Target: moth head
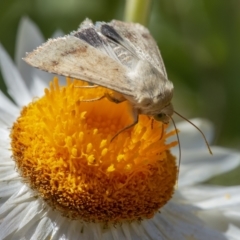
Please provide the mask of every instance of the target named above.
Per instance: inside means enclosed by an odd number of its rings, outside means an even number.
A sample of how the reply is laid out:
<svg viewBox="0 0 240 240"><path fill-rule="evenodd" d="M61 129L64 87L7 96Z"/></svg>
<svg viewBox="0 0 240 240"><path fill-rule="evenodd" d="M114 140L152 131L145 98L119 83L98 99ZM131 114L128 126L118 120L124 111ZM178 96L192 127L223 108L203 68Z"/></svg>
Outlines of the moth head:
<svg viewBox="0 0 240 240"><path fill-rule="evenodd" d="M173 108L172 104L170 103L162 109L161 110L160 112L154 115L153 116L156 121L160 121L164 123L164 124L168 124L171 116L172 116L174 111Z"/></svg>

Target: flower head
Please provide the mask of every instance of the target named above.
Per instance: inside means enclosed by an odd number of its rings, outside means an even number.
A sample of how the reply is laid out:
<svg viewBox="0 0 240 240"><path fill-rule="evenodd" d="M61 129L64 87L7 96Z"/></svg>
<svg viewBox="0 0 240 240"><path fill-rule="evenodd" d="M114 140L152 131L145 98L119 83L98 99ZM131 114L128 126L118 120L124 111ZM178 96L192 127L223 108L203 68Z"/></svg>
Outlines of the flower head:
<svg viewBox="0 0 240 240"><path fill-rule="evenodd" d="M145 116L141 116L137 125L131 129L120 134L111 143L111 139L120 129L132 122L127 102L117 105L105 99L91 102L84 102L80 99L93 99L104 93L104 89L99 87L91 89L79 88L81 82L77 81L72 83L68 80L67 86L60 87L56 78L49 90L45 89L45 96L35 101L23 108L21 115L14 124L11 132L13 157L22 176L29 185L47 202L55 209L62 212L66 216L95 222L100 221L106 222L110 221L133 220L150 217L172 197L177 173L175 159L169 152L169 148L177 143L165 144L166 138L174 133L160 135L164 124L158 122L152 122L153 120Z"/></svg>

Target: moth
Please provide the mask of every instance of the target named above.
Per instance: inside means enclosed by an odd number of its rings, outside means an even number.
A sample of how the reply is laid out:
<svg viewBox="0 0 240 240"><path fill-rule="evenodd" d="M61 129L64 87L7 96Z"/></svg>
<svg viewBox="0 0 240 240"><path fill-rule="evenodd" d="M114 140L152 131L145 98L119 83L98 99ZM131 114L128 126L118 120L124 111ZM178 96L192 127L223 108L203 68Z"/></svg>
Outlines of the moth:
<svg viewBox="0 0 240 240"><path fill-rule="evenodd" d="M104 22L98 22L94 25L91 20L85 19L77 30L68 35L54 39L50 39L45 43L32 52L28 53L24 59L29 64L42 70L52 73L83 80L93 84L105 87L120 93L120 97L104 96L115 102L121 102L126 100L131 103L134 123L124 129L134 126L138 121L138 115L143 114L154 117L158 121L168 123L174 111L171 101L173 96L173 84L168 79L166 71L158 46L146 27L136 23L130 23L114 20L108 23Z"/></svg>

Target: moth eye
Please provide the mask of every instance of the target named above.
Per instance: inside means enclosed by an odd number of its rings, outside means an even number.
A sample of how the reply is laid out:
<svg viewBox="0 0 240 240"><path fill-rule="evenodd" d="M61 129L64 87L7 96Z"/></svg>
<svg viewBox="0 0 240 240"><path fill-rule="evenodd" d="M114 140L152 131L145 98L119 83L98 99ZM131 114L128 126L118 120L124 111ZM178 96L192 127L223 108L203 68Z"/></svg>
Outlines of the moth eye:
<svg viewBox="0 0 240 240"><path fill-rule="evenodd" d="M156 117L160 119L164 117L165 114L161 113L157 114Z"/></svg>
<svg viewBox="0 0 240 240"><path fill-rule="evenodd" d="M154 118L156 121L160 121L166 123L168 122L168 119L165 113L160 113L155 115L154 114Z"/></svg>

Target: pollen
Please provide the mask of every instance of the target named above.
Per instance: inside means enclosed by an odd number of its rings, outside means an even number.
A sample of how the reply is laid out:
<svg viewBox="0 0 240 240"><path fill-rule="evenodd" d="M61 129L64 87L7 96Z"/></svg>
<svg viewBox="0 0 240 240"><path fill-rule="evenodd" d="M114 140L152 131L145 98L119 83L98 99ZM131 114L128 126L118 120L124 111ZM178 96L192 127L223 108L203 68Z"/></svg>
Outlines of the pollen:
<svg viewBox="0 0 240 240"><path fill-rule="evenodd" d="M55 210L60 212L65 216L71 219L79 219L90 222L117 222L138 220L150 218L163 206L170 200L173 194L177 176L177 168L175 159L170 152L170 148L176 145L176 141L166 145L166 139L176 132L166 133L164 125L147 116L140 115L138 123L133 127L120 133L112 140L116 133L133 122L131 111L131 106L127 101L117 104L110 101L106 98L99 100L107 90L101 87L86 88L80 87L87 84L80 81L67 79L67 86L59 86L57 78L55 78L43 97L35 100L23 109L20 116L13 125L11 132L11 145L14 159L18 171L23 179L34 191L40 197Z"/></svg>

